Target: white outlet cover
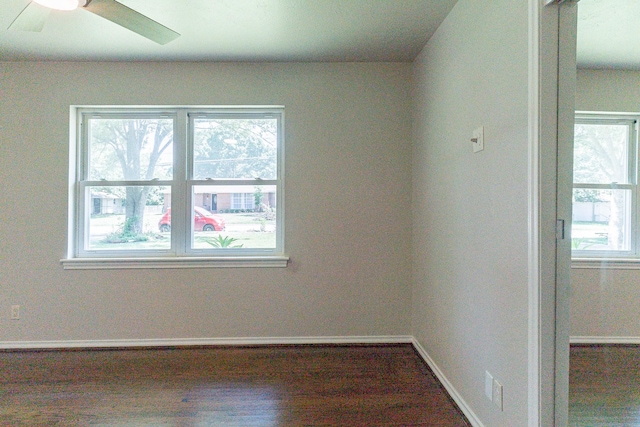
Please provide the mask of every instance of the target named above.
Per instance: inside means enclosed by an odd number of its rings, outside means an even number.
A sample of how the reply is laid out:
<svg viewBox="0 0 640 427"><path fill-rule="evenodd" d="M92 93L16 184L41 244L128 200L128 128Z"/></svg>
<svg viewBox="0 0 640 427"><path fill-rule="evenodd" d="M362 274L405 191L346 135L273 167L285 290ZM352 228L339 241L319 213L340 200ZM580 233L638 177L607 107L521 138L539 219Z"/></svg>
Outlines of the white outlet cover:
<svg viewBox="0 0 640 427"><path fill-rule="evenodd" d="M20 318L20 305L12 305L11 308L11 313L10 315L12 320L19 320Z"/></svg>
<svg viewBox="0 0 640 427"><path fill-rule="evenodd" d="M484 150L484 127L482 126L473 131L473 138L472 142L473 146L473 152L475 153Z"/></svg>
<svg viewBox="0 0 640 427"><path fill-rule="evenodd" d="M485 371L485 394L487 398L491 401L493 400L493 383L494 379L492 375L487 371Z"/></svg>

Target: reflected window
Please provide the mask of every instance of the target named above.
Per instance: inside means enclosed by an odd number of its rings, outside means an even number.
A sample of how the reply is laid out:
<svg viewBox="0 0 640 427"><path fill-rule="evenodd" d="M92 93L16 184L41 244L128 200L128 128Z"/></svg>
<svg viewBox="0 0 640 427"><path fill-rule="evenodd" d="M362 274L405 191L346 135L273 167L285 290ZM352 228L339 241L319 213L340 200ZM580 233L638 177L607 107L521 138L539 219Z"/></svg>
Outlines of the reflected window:
<svg viewBox="0 0 640 427"><path fill-rule="evenodd" d="M577 115L574 134L573 180L572 249L574 257L603 257L638 256L637 236L635 223L637 219L637 119L632 117L593 115Z"/></svg>

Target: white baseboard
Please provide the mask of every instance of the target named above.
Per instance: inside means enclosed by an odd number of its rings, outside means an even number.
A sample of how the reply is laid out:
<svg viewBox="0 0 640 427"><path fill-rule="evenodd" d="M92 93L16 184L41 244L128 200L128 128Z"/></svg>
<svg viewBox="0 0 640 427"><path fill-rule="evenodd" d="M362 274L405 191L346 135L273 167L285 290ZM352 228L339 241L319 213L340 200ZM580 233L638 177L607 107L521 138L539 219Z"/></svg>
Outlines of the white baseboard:
<svg viewBox="0 0 640 427"><path fill-rule="evenodd" d="M438 379L472 425L474 427L484 427L483 423L482 423L462 397L446 377L426 351L414 337L412 343L416 350L434 373Z"/></svg>
<svg viewBox="0 0 640 427"><path fill-rule="evenodd" d="M319 336L317 337L278 337L204 338L162 339L123 339L101 340L70 340L48 341L8 341L0 342L0 350L17 350L101 348L153 347L207 346L236 346L271 345L338 344L390 344L413 343L413 336Z"/></svg>
<svg viewBox="0 0 640 427"><path fill-rule="evenodd" d="M609 344L618 345L622 344L633 345L640 345L640 337L599 336L571 336L570 339L570 344L597 344L604 345Z"/></svg>

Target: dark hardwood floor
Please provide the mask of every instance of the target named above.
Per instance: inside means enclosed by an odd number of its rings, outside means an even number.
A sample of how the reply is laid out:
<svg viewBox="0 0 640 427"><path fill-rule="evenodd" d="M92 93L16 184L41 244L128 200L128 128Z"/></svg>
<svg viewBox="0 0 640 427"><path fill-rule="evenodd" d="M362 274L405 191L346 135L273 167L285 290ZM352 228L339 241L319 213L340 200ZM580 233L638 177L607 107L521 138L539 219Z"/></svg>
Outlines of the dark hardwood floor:
<svg viewBox="0 0 640 427"><path fill-rule="evenodd" d="M575 345L571 347L570 360L570 389L569 426L576 427L640 427L640 346L579 346Z"/></svg>
<svg viewBox="0 0 640 427"><path fill-rule="evenodd" d="M428 368L410 345L387 346L312 346L234 347L78 351L0 352L0 426L223 426L264 427L287 426L406 426L467 427L468 423Z"/></svg>

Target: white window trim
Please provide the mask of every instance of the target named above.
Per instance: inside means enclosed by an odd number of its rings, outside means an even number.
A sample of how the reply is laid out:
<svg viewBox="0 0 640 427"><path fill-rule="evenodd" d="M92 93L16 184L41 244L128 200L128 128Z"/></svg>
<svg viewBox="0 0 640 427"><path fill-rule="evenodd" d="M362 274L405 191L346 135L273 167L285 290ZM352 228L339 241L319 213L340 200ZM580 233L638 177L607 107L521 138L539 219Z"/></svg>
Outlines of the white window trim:
<svg viewBox="0 0 640 427"><path fill-rule="evenodd" d="M591 121L595 123L610 121L620 121L624 122L635 121L632 131L632 136L634 140L630 145L630 160L635 176L630 177L632 184L626 185L632 187L633 197L630 222L631 242L631 251L572 251L571 269L640 269L640 182L637 182L640 178L640 154L638 124L640 120L640 113L599 112L581 111L576 111L576 119L585 122Z"/></svg>
<svg viewBox="0 0 640 427"><path fill-rule="evenodd" d="M289 256L248 256L244 257L240 256L213 257L191 257L123 258L71 258L61 259L64 269L74 270L99 269L147 269L152 268L156 269L187 268L229 268L248 267L252 268L261 267L269 268L274 267L287 267L289 260Z"/></svg>
<svg viewBox="0 0 640 427"><path fill-rule="evenodd" d="M287 267L289 259L284 250L284 106L152 106L130 107L96 106L70 106L70 142L68 228L66 256L61 261L64 269L105 269L190 268ZM82 251L82 219L78 202L83 199L79 196L80 186L77 180L82 176L78 160L85 154L81 145L82 132L80 128L81 114L93 111L131 112L136 113L150 111L155 113L168 111L177 112L176 126L187 126L188 114L236 114L240 112L258 114L276 113L279 118L279 140L277 158L277 179L268 182L279 182L276 198L279 209L276 219L276 227L279 231L275 249L235 250L203 250L191 249L188 254L178 246L180 252L163 251L127 253L117 252L96 252L87 257L87 251ZM184 163L184 156L190 154L192 147L187 145L187 141L174 140L174 144L182 146L183 158L175 161ZM198 185L199 181L187 179L184 184L190 190L192 185ZM213 182L209 180L205 183L210 186ZM172 204L177 202L173 199Z"/></svg>
<svg viewBox="0 0 640 427"><path fill-rule="evenodd" d="M640 269L640 258L601 258L572 258L571 269L602 269L625 270L636 270Z"/></svg>

